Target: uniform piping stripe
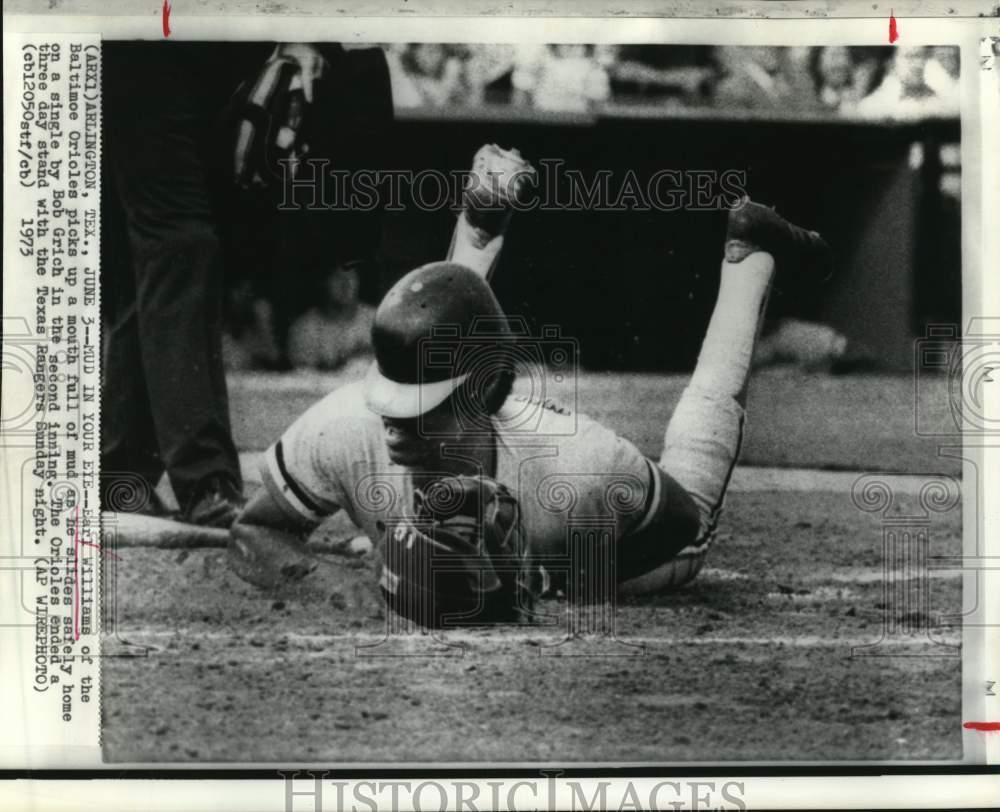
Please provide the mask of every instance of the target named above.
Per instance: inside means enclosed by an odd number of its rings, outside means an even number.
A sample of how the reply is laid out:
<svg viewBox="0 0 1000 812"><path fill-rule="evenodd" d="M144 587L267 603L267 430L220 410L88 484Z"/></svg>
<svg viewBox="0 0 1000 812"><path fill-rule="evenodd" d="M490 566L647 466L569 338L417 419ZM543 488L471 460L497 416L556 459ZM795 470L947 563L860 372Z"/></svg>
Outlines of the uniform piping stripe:
<svg viewBox="0 0 1000 812"><path fill-rule="evenodd" d="M744 438L745 420L745 413L741 413L739 419L739 432L735 451L725 478L724 486L718 499L713 509L715 511L719 510L726 494L741 451Z"/></svg>
<svg viewBox="0 0 1000 812"><path fill-rule="evenodd" d="M322 510L289 474L284 461L282 440L279 440L275 446L275 459L283 481L286 483L293 493L306 508L314 514L320 514Z"/></svg>
<svg viewBox="0 0 1000 812"><path fill-rule="evenodd" d="M647 494L647 508L644 516L640 523L631 533L637 534L650 525L654 517L658 512L662 488L660 470L650 459L646 459L647 466L649 470L652 487L650 491L651 496Z"/></svg>
<svg viewBox="0 0 1000 812"><path fill-rule="evenodd" d="M321 517L318 511L311 509L308 503L303 501L298 497L301 490L284 469L284 465L279 449L280 442L269 449L265 454L265 464L262 469L264 484L285 508L302 519L312 522L318 521Z"/></svg>
<svg viewBox="0 0 1000 812"><path fill-rule="evenodd" d="M718 521L719 514L723 502L727 493L733 473L740 455L744 437L745 417L745 411L739 416L739 430L736 449L729 466L719 497L713 506L710 516L710 524L706 534L710 535L715 531Z"/></svg>

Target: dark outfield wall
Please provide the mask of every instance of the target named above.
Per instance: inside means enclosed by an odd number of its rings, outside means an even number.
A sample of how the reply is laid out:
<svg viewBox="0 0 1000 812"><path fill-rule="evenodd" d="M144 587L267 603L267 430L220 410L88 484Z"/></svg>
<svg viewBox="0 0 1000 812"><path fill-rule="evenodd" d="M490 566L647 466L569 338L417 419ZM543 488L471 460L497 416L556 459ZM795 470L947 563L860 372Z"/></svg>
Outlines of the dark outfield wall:
<svg viewBox="0 0 1000 812"><path fill-rule="evenodd" d="M725 214L713 210L639 211L640 199L627 211L571 210L565 169L579 170L584 181L593 182L597 170L610 170L611 198L617 197L632 170L640 190L649 191L649 181L659 169L681 170L681 189L706 183L701 199L689 195L688 204L704 205L714 191L696 171L729 172L730 191L744 172L748 193L800 224L821 231L835 248L839 273L826 290L774 296L771 312L825 320L868 348L886 368L908 369L912 364L913 340L925 323L960 320L960 266L957 207L937 193L940 172L937 144L958 141L958 121L884 125L819 120L774 122L693 115L683 118L629 116L597 120L568 116L513 120L484 111L477 117L432 118L415 115L394 122L388 164L395 169L466 169L476 148L486 141L519 148L533 162L562 159L559 210L517 214L494 284L508 312L526 316L535 325L557 324L581 342L583 364L593 368L684 369L692 364L715 296ZM383 289L408 268L445 255L454 216L447 210L421 211L411 204L404 213L384 213L379 287ZM542 196L552 200L552 165L542 176ZM659 186L662 201L677 199L668 177ZM914 142L922 145L923 161L917 168L911 156ZM433 185L424 194L435 198Z"/></svg>

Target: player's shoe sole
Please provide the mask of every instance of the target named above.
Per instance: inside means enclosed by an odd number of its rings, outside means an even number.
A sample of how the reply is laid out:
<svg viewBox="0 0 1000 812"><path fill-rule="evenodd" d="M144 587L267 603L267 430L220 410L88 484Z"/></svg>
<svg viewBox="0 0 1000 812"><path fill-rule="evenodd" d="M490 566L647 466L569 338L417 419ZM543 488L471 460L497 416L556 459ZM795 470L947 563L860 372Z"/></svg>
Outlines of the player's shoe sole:
<svg viewBox="0 0 1000 812"><path fill-rule="evenodd" d="M737 263L753 252L766 251L774 257L779 280L789 281L793 279L821 283L827 281L834 273L831 253L828 243L816 232L802 228L787 221L770 208L747 199L739 207L730 210L728 218L724 256L727 262Z"/></svg>

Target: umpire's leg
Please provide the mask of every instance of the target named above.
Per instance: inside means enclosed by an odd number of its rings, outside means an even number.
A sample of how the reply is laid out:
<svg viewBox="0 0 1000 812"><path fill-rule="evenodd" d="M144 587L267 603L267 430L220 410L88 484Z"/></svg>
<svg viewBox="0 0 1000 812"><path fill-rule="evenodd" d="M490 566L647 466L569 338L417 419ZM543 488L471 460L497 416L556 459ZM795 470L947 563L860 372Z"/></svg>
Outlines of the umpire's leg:
<svg viewBox="0 0 1000 812"><path fill-rule="evenodd" d="M123 213L111 178L105 173L101 225L101 303L104 328L101 411L101 456L102 506L107 510L132 512L155 509L153 490L164 471L149 402L139 343L135 283Z"/></svg>
<svg viewBox="0 0 1000 812"><path fill-rule="evenodd" d="M211 111L200 94L198 70L186 70L182 53L155 52L150 58L143 53L108 71L108 80L120 82L110 95L114 106L109 161L126 215L136 294L136 320L140 360L160 454L181 507L188 506L206 482L224 480L237 488L242 488L238 459L231 435L221 347L222 313L222 266L205 159L205 140Z"/></svg>

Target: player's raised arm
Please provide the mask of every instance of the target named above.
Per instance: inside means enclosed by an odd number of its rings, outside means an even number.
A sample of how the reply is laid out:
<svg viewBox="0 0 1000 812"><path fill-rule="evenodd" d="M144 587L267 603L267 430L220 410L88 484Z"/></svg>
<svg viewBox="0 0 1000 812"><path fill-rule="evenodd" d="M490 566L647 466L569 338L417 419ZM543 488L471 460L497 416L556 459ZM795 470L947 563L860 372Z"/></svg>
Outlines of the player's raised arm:
<svg viewBox="0 0 1000 812"><path fill-rule="evenodd" d="M489 280L499 260L505 232L514 210L531 196L537 183L537 171L522 157L517 149L505 150L494 144L487 144L480 148L475 155L471 172L463 193L463 209L457 221L447 259L463 265Z"/></svg>

